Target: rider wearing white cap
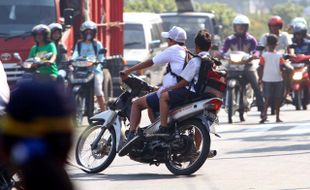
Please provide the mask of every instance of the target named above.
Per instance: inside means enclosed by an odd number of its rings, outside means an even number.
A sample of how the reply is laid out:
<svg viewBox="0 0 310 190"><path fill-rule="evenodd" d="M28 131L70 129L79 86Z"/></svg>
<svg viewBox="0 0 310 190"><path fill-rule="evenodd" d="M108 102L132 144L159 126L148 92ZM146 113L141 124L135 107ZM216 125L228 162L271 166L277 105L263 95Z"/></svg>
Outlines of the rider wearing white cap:
<svg viewBox="0 0 310 190"><path fill-rule="evenodd" d="M164 32L161 34L163 38L167 39L168 48L151 59L144 62L138 64L128 69L121 72L122 79L126 79L129 74L135 71L141 70L152 66L153 65L160 65L165 66L168 64L166 73L164 76L162 85L157 92L152 93L138 99L133 102L131 110L130 125L130 131L127 140L130 141L134 136L136 129L140 123L141 117L141 111L145 109L152 110L154 114L159 111L159 101L160 95L163 90L172 86L176 85L180 77L179 77L185 66L187 62L188 58L188 54L184 45L187 38L185 30L179 27L175 26L170 29L170 32ZM150 114L150 119L154 120L153 114ZM169 102L172 104L174 102Z"/></svg>

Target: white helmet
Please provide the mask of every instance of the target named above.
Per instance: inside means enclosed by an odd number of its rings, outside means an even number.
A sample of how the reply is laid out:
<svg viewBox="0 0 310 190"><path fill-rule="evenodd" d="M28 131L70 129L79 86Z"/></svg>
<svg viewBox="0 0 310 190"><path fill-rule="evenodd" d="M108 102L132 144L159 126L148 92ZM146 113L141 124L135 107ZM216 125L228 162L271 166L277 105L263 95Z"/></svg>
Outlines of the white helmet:
<svg viewBox="0 0 310 190"><path fill-rule="evenodd" d="M92 21L86 21L81 25L80 30L82 32L83 32L87 30L92 30L96 32L97 30L97 24Z"/></svg>
<svg viewBox="0 0 310 190"><path fill-rule="evenodd" d="M308 27L306 19L303 17L297 17L293 19L292 20L290 24L292 28L293 27L296 25L300 23L306 25L304 26Z"/></svg>
<svg viewBox="0 0 310 190"><path fill-rule="evenodd" d="M246 25L250 25L250 21L248 17L244 15L240 15L242 14L238 15L234 18L233 23L233 25L239 24Z"/></svg>
<svg viewBox="0 0 310 190"><path fill-rule="evenodd" d="M50 28L50 29L52 33L54 30L61 30L62 32L63 28L62 25L58 23L51 23L51 24L47 26Z"/></svg>

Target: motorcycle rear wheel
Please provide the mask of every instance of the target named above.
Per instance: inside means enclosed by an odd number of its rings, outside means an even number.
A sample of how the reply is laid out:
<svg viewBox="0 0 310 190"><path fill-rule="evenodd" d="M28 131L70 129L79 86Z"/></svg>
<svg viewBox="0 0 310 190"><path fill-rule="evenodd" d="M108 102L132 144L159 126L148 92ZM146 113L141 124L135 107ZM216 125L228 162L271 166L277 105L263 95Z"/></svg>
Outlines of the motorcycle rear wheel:
<svg viewBox="0 0 310 190"><path fill-rule="evenodd" d="M87 173L98 173L104 170L111 164L114 159L116 155L116 136L115 132L113 128L109 129L105 128L102 128L102 125L94 125L96 126L91 126L84 130L84 131L79 138L77 143L75 152L76 156L76 160L79 165L87 169L87 170L81 169ZM91 145L101 132L103 132L98 143L96 148L92 148ZM88 153L82 154L86 146ZM95 166L91 165L95 162L99 162ZM84 160L85 155L88 156L88 159ZM105 139L106 133L108 135ZM100 131L104 129L106 131ZM95 137L91 137L92 134ZM90 163L91 159L93 161Z"/></svg>
<svg viewBox="0 0 310 190"><path fill-rule="evenodd" d="M202 167L206 160L210 150L211 142L210 136L205 125L200 121L196 120L192 120L190 121L186 121L182 124L180 125L179 130L184 132L189 131L194 129L195 137L194 142L195 150L196 148L195 153L197 153L197 156L193 156L193 157L194 158L189 161L185 161L181 163L180 161L176 161L174 158L175 155L169 155L168 161L165 164L168 170L172 173L176 175L190 175L196 172L197 171ZM199 144L198 141L199 143L198 133L199 131L201 140ZM182 167L185 165L187 167Z"/></svg>

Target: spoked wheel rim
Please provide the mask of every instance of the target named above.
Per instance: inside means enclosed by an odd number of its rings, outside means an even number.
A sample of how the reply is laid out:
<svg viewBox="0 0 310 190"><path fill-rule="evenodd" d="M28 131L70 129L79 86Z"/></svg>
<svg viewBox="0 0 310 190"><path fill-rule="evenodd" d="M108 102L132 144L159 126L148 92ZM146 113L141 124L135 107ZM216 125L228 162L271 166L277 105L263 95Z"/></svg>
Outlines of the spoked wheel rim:
<svg viewBox="0 0 310 190"><path fill-rule="evenodd" d="M169 160L170 165L174 168L178 170L184 170L190 167L197 161L200 156L202 151L202 147L204 146L204 143L202 139L203 137L202 131L197 126L193 125L185 125L187 126L183 126L180 130L181 135L192 136L193 138L194 143L190 153L188 157L181 159L183 158L179 158L183 155L173 155L175 154L170 155ZM195 143L195 139L197 138L197 140ZM198 140L199 138L200 140L200 141Z"/></svg>
<svg viewBox="0 0 310 190"><path fill-rule="evenodd" d="M78 146L78 155L80 164L84 167L90 169L90 170L95 169L101 166L107 161L108 157L111 153L113 150L113 143L115 142L113 134L108 130L106 129L101 137L97 146L92 148L91 146L94 141L98 136L101 130L104 130L99 126L95 126L90 129L90 130L86 138L82 138L79 143Z"/></svg>

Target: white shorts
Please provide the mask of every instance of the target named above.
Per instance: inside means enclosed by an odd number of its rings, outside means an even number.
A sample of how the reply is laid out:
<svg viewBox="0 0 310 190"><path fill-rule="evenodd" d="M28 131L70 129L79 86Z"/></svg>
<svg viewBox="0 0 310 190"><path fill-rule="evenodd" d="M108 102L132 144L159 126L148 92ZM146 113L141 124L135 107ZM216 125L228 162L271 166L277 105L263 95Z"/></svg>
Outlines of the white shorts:
<svg viewBox="0 0 310 190"><path fill-rule="evenodd" d="M103 74L104 73L95 73L94 84L94 90L95 96L104 96L102 84L104 79Z"/></svg>

